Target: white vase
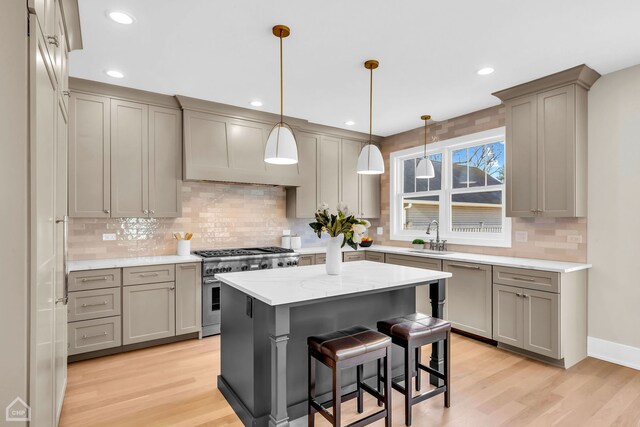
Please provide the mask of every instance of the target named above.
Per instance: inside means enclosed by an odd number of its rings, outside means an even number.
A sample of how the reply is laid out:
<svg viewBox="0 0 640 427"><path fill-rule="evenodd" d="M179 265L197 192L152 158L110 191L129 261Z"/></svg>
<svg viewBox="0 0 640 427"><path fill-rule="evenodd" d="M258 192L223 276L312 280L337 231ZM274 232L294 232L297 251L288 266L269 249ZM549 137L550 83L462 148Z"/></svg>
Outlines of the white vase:
<svg viewBox="0 0 640 427"><path fill-rule="evenodd" d="M341 271L342 259L342 252L341 248L345 235L341 234L336 237L330 237L328 241L327 247L326 258L326 270L327 274L332 275L339 275Z"/></svg>

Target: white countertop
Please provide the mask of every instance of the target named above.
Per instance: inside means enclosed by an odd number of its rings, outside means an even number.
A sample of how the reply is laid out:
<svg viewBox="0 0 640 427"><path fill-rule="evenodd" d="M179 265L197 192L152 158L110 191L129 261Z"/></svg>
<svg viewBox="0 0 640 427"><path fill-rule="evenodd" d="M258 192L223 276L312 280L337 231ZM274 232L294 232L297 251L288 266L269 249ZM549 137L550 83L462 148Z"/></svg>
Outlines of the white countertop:
<svg viewBox="0 0 640 427"><path fill-rule="evenodd" d="M357 261L342 264L342 274L334 276L327 275L324 265L316 265L293 268L287 268L230 273L222 274L215 276L226 284L271 306L292 304L352 294L376 292L383 290L390 290L451 277L451 273L430 270L368 261Z"/></svg>
<svg viewBox="0 0 640 427"><path fill-rule="evenodd" d="M521 268L562 273L568 273L591 268L591 264L544 260L537 259L510 257L468 253L454 252L447 254L421 253L414 252L415 250L408 248L378 245L373 245L368 248L360 248L360 250L398 254L455 261L464 262L470 262L500 266ZM326 247L322 246L316 247L308 247L295 250L301 254L313 254L326 252ZM343 251L352 251L354 250L346 245Z"/></svg>
<svg viewBox="0 0 640 427"><path fill-rule="evenodd" d="M80 271L102 269L113 268L132 267L150 265L175 264L198 262L202 261L201 257L193 255L183 256L173 255L169 256L133 257L125 258L87 260L69 261L67 264L68 271Z"/></svg>

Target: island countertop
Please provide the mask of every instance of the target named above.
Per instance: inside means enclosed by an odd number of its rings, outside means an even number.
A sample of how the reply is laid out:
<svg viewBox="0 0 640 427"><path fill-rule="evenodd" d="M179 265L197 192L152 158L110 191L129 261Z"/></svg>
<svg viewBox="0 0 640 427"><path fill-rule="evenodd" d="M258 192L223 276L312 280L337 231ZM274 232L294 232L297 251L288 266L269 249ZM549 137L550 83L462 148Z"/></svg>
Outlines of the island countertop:
<svg viewBox="0 0 640 427"><path fill-rule="evenodd" d="M451 277L452 273L367 261L343 262L341 275L331 276L327 274L324 265L315 265L292 268L271 269L221 274L216 276L224 283L271 306L286 305L354 294L366 294L412 286L424 282L432 282Z"/></svg>

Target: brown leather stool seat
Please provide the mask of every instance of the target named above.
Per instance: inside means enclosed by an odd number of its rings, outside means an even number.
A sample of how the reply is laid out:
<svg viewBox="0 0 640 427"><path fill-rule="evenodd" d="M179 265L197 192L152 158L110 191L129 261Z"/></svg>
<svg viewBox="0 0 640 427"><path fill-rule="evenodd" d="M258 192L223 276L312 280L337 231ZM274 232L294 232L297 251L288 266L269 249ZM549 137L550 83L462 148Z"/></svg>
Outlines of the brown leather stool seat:
<svg viewBox="0 0 640 427"><path fill-rule="evenodd" d="M362 326L355 326L349 328L321 335L309 337L307 341L309 354L308 361L308 383L309 387L308 400L308 425L313 426L315 422L315 413L318 412L335 426L340 426L341 416L341 402L349 400L357 397L357 408L359 413L363 413L363 390L373 395L385 408L351 424L361 426L372 423L385 417L387 427L391 427L391 364L390 357L392 340L389 336ZM332 400L328 402L320 403L316 400L316 360L332 369L333 377ZM363 382L363 367L365 362L379 361L379 369L384 369L387 380L383 381L378 378L378 391ZM356 391L343 395L341 391L341 370L356 366ZM333 415L325 408L333 405Z"/></svg>
<svg viewBox="0 0 640 427"><path fill-rule="evenodd" d="M378 331L390 336L393 343L403 348L405 354L404 387L398 382L392 381L392 387L405 396L405 424L410 427L412 420L411 409L413 405L444 392L445 407L450 407L450 336L451 326L449 322L420 313L415 313L408 315L377 322ZM444 358L442 372L432 367L423 365L421 361L421 346L437 343L442 341L444 345ZM411 381L415 377L415 390L419 393L421 386L421 379L420 374L422 369L443 382L433 389L414 397L412 393ZM379 367L378 381L386 380ZM438 368L438 360L434 366Z"/></svg>

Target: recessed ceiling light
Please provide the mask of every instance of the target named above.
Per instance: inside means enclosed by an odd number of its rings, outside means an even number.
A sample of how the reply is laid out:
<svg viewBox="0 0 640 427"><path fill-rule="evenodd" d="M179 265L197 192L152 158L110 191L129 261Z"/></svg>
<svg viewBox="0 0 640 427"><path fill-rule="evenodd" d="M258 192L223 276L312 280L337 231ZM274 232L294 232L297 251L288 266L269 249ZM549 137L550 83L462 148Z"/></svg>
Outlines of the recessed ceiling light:
<svg viewBox="0 0 640 427"><path fill-rule="evenodd" d="M486 67L479 69L477 72L478 75L487 75L491 74L495 71L493 68L489 67Z"/></svg>
<svg viewBox="0 0 640 427"><path fill-rule="evenodd" d="M119 79L124 78L124 74L121 72L117 70L107 70L105 73L109 76L114 78L118 78Z"/></svg>
<svg viewBox="0 0 640 427"><path fill-rule="evenodd" d="M263 103L261 101L257 100L254 100L250 102L250 105L255 107L259 107L263 106Z"/></svg>
<svg viewBox="0 0 640 427"><path fill-rule="evenodd" d="M120 11L113 11L108 13L109 18L116 22L117 23L125 25L129 25L133 23L134 22L134 18L128 14L124 12Z"/></svg>
<svg viewBox="0 0 640 427"><path fill-rule="evenodd" d="M355 124L355 122L350 120L348 121L347 122L346 120L345 125L350 126L356 125Z"/></svg>

